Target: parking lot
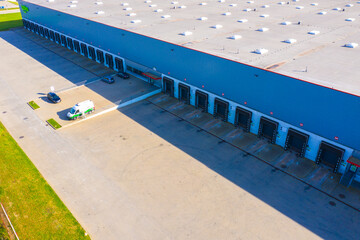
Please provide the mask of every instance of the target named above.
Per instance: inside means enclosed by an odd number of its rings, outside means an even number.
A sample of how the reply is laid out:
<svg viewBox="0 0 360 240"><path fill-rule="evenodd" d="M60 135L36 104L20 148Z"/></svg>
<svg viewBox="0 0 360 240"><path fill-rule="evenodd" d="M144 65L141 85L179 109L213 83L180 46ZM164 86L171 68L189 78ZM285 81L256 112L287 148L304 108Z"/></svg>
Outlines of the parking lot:
<svg viewBox="0 0 360 240"><path fill-rule="evenodd" d="M96 71L105 72L99 64L91 65L87 59L79 58L81 65L77 65L77 57L51 45L51 50L28 39L24 32L0 32L0 50L8 55L0 55L1 66L0 87L0 119L49 183L93 239L298 239L356 239L360 232L360 213L342 202L278 169L291 167L291 161L298 161L295 156L250 134L246 134L213 117L165 95L160 94L86 121L55 131L45 124L44 119L57 115L60 122L63 113L76 102L91 98L100 109L118 104L120 100L132 98L153 90L153 86L134 78L127 80L116 79L116 83L111 85L98 81L99 75ZM62 104L49 104L44 97L50 86L54 86L63 100ZM25 103L35 99L41 107L34 111ZM309 176L310 172L289 169L296 176ZM275 167L264 162L272 162Z"/></svg>

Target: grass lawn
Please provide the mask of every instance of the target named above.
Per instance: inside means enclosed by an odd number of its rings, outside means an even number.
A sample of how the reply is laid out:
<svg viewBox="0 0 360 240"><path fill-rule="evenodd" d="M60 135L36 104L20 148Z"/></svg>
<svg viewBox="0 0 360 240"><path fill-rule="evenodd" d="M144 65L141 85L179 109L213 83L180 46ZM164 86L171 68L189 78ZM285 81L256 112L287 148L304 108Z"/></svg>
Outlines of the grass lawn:
<svg viewBox="0 0 360 240"><path fill-rule="evenodd" d="M55 130L61 128L61 125L58 123L52 118L48 120L47 121Z"/></svg>
<svg viewBox="0 0 360 240"><path fill-rule="evenodd" d="M39 108L40 108L34 101L30 101L29 103L28 101L28 104L31 108L35 110Z"/></svg>
<svg viewBox="0 0 360 240"><path fill-rule="evenodd" d="M65 239L69 240L76 239L90 239L90 237L85 235L85 231L52 189L33 164L0 122L0 200L3 204L16 231L20 239Z"/></svg>
<svg viewBox="0 0 360 240"><path fill-rule="evenodd" d="M0 31L2 31L7 30L11 28L23 26L22 18L20 13L9 13L7 14L0 14Z"/></svg>

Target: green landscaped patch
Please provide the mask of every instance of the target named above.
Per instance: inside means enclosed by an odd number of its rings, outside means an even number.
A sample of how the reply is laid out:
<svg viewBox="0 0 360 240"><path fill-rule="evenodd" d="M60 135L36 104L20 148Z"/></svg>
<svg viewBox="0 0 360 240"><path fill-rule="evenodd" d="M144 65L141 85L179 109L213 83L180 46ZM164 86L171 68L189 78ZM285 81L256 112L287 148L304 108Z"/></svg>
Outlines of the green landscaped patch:
<svg viewBox="0 0 360 240"><path fill-rule="evenodd" d="M52 119L47 120L47 123L51 125L55 130L61 128L61 125L58 123L52 118Z"/></svg>
<svg viewBox="0 0 360 240"><path fill-rule="evenodd" d="M0 31L2 31L7 30L11 28L23 26L22 17L21 18L21 13L9 13L5 14L0 14Z"/></svg>
<svg viewBox="0 0 360 240"><path fill-rule="evenodd" d="M40 108L34 101L30 101L29 103L28 101L28 104L31 108L35 110L39 108Z"/></svg>
<svg viewBox="0 0 360 240"><path fill-rule="evenodd" d="M0 11L4 11L9 10L19 9L19 7L14 7L14 8L0 9Z"/></svg>
<svg viewBox="0 0 360 240"><path fill-rule="evenodd" d="M39 172L31 161L14 140L0 121L0 184L0 199L5 208L14 227L20 239L90 239L90 237L85 235L85 231L53 190Z"/></svg>

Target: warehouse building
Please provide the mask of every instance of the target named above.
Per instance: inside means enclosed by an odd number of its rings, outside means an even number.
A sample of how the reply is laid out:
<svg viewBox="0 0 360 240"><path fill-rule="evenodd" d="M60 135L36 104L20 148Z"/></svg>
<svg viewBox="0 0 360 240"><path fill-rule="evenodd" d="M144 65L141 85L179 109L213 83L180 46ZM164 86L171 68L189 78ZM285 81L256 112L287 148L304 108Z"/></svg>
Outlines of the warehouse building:
<svg viewBox="0 0 360 240"><path fill-rule="evenodd" d="M255 134L317 163L322 164L352 180L360 181L360 123L360 72L357 68L360 64L358 43L360 38L359 21L355 21L359 11L360 1L338 1L335 7L333 1L311 2L307 0L286 2L267 1L265 6L262 2L237 0L232 2L221 0L196 1L184 0L180 2L163 0L95 1L30 0L19 1L25 28L54 42L117 71L126 71L162 88L164 93L211 114L244 130Z"/></svg>

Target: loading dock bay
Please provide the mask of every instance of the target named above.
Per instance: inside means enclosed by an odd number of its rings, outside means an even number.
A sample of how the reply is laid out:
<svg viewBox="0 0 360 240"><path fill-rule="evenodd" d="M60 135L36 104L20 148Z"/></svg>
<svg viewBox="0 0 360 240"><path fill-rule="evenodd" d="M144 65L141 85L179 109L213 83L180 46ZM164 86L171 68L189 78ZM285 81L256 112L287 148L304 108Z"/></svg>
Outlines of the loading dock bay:
<svg viewBox="0 0 360 240"><path fill-rule="evenodd" d="M57 84L56 88L72 89L77 84L68 79L77 79L81 82L94 77L94 72L90 72L75 64L65 64L66 59L61 60L48 51L41 50L42 46L34 46L14 33L2 32L0 36L0 48L5 55L0 56L1 62L7 62L0 69L3 75L0 79L0 119L74 215L94 239L116 239L120 236L127 239L187 239L237 239L241 238L288 239L289 235L304 239L332 238L340 235L345 239L355 239L359 234L360 213L344 203L348 202L360 209L358 191L353 188L347 190L335 184L338 180L336 175L316 164L297 157L295 153L285 151L278 146L268 143L268 139L261 139L213 116L169 96L161 94L74 126L57 131L50 130L26 104L47 90L50 84ZM40 53L42 57L37 60L30 58L25 59L26 44L33 46L33 52ZM22 60L32 67L25 72L17 71L17 64L22 65ZM59 68L56 73L52 72L56 65L67 66L68 72ZM53 59L56 63L52 65L44 59ZM15 75L18 82L11 80L10 75ZM341 193L347 198L340 198ZM90 64L92 69L98 68Z"/></svg>

